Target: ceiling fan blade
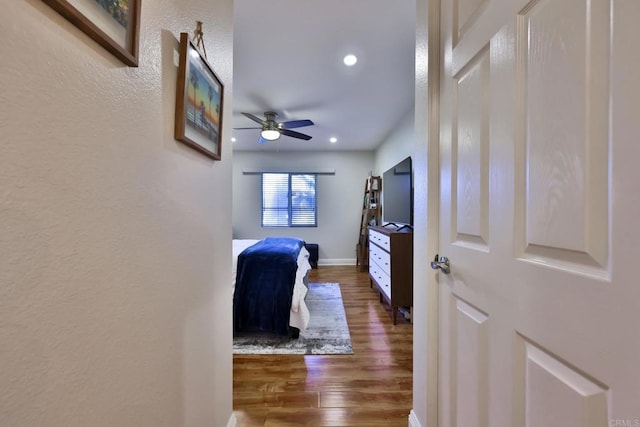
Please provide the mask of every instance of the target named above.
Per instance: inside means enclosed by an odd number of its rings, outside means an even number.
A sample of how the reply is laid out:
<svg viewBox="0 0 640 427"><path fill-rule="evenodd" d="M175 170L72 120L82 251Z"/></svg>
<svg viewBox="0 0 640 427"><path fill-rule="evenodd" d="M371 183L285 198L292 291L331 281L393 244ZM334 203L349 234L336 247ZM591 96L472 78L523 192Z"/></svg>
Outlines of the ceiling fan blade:
<svg viewBox="0 0 640 427"><path fill-rule="evenodd" d="M256 122L262 125L264 121L256 116L252 114L248 113L242 112L243 115Z"/></svg>
<svg viewBox="0 0 640 427"><path fill-rule="evenodd" d="M265 139L261 136L260 136L257 142L259 144L263 144L269 141Z"/></svg>
<svg viewBox="0 0 640 427"><path fill-rule="evenodd" d="M232 129L236 130L240 130L257 129L263 129L260 127L236 127Z"/></svg>
<svg viewBox="0 0 640 427"><path fill-rule="evenodd" d="M298 132L286 129L279 129L280 133L283 135L289 136L295 138L306 140L310 140L312 137L308 135Z"/></svg>
<svg viewBox="0 0 640 427"><path fill-rule="evenodd" d="M310 120L296 120L292 121L289 121L281 123L282 128L285 129L289 129L301 127L314 125L314 122Z"/></svg>

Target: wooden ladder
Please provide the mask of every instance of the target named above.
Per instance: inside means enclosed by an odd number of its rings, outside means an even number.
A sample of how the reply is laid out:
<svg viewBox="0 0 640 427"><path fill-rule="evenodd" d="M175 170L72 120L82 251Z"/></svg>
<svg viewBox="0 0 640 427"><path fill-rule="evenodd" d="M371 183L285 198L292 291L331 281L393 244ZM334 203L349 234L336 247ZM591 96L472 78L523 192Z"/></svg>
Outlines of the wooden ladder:
<svg viewBox="0 0 640 427"><path fill-rule="evenodd" d="M382 224L381 211L382 213L380 196L382 188L382 180L380 176L369 176L365 181L362 209L358 242L356 246L356 266L359 271L368 271L368 226L373 225L378 225Z"/></svg>

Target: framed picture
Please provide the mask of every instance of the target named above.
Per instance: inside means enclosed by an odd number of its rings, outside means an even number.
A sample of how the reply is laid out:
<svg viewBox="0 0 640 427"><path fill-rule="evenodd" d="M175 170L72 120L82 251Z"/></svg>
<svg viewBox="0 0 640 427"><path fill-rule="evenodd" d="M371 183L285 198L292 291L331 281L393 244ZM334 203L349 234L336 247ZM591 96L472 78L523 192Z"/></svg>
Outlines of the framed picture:
<svg viewBox="0 0 640 427"><path fill-rule="evenodd" d="M188 33L180 33L179 64L176 97L175 138L196 149L216 160L221 160L221 133L223 97L223 85L212 68L190 40Z"/></svg>
<svg viewBox="0 0 640 427"><path fill-rule="evenodd" d="M138 43L141 0L42 0L68 20L124 63L133 67L138 67Z"/></svg>

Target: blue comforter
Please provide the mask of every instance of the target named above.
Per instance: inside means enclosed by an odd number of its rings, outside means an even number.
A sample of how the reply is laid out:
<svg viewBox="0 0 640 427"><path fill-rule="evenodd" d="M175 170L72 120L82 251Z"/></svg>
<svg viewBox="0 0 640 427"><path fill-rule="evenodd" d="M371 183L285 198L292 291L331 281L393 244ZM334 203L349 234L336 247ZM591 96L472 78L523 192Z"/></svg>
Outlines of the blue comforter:
<svg viewBox="0 0 640 427"><path fill-rule="evenodd" d="M297 238L279 237L268 237L241 252L237 261L237 277L233 301L234 325L234 332L269 332L286 336L289 332L289 322L291 303L297 268L297 258L305 242Z"/></svg>

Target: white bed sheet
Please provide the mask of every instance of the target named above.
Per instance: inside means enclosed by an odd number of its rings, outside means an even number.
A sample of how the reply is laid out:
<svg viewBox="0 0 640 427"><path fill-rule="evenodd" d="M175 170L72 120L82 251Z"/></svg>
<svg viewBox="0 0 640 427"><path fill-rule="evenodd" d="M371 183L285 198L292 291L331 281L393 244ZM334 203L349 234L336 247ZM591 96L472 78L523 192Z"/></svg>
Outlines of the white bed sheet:
<svg viewBox="0 0 640 427"><path fill-rule="evenodd" d="M307 288L304 282L304 278L311 269L309 261L309 251L303 246L298 257L297 262L298 267L297 269L293 293L289 325L298 328L301 332L305 331L309 323L310 315L305 299L307 292ZM237 274L237 263L238 255L245 249L260 241L256 239L233 239L232 270L232 296L235 291L235 287Z"/></svg>

